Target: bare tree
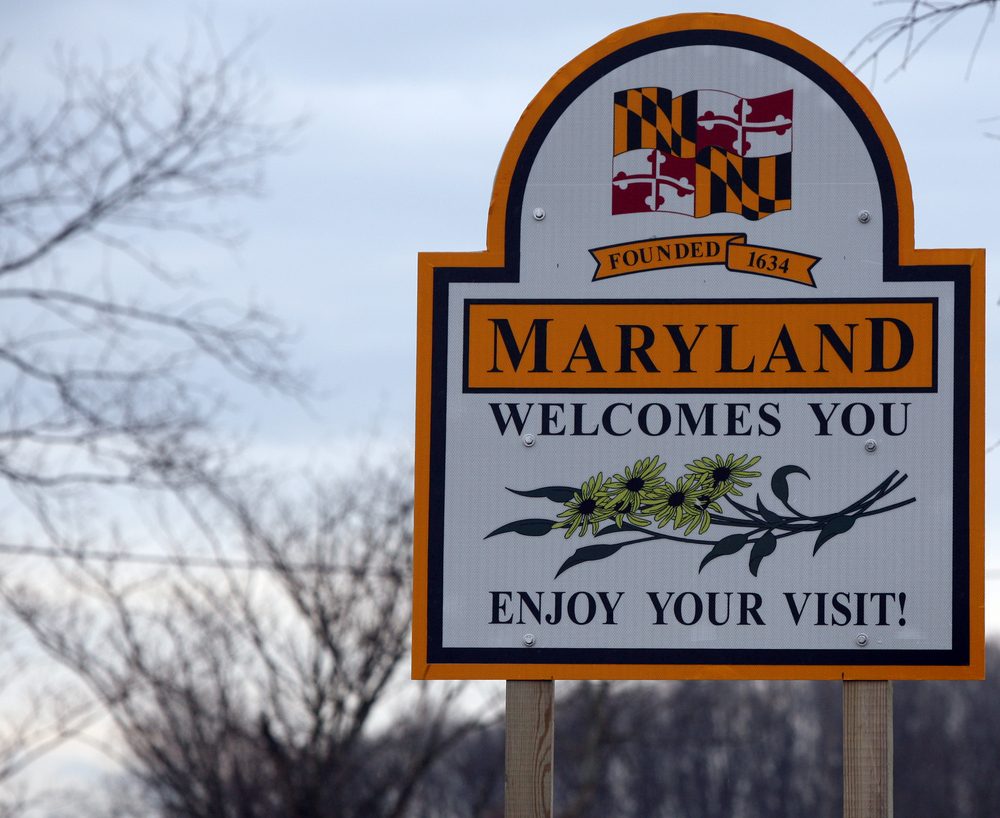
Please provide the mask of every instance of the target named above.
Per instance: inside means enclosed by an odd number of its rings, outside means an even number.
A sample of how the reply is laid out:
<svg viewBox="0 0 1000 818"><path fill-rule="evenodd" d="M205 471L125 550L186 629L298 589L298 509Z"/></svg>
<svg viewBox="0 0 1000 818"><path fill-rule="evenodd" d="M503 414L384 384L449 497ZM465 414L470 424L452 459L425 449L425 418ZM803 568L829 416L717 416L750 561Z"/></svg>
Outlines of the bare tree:
<svg viewBox="0 0 1000 818"><path fill-rule="evenodd" d="M569 686L558 698L554 772L556 815L599 818L610 814L638 818L797 818L804 815L833 818L842 814L842 688L834 682L682 682L662 683L582 683ZM921 818L945 815L967 818L1000 815L1000 782L994 772L1000 744L1000 642L988 641L986 681L899 682L895 688L895 802L898 813ZM503 782L497 772L503 761L502 725L466 737L426 782L421 796L425 814L440 818L494 818L503 815Z"/></svg>
<svg viewBox="0 0 1000 818"><path fill-rule="evenodd" d="M983 816L1000 814L1000 782L994 772L996 760L1000 755L1000 643L993 639L986 641L986 680L982 682L911 682L897 684L894 693L896 795L895 804L899 813L921 818L940 815L942 809L953 816Z"/></svg>
<svg viewBox="0 0 1000 818"><path fill-rule="evenodd" d="M12 733L12 758L0 775L71 734L96 713L110 713L116 736L106 745L138 787L144 814L189 817L403 816L433 762L476 722L451 715L458 686L432 692L400 688L409 644L412 491L407 469L358 470L354 481L332 487L317 480L300 480L295 489L241 468L232 448L220 442L215 421L228 385L236 380L298 396L305 385L289 368L287 336L278 321L258 310L211 298L162 254L164 232L174 241L235 240L233 224L209 219L213 207L259 191L262 162L288 145L296 126L268 119L263 88L249 71L246 44L226 50L207 26L197 47L172 60L152 52L142 62L96 70L71 59L59 60L56 104L26 116L10 98L0 119L0 303L7 319L0 326L0 499L21 508L0 550L21 555L30 569L0 571L0 593L8 613L49 657L83 683L86 709L50 723L44 743L31 745ZM132 793L108 812L135 815Z"/></svg>
<svg viewBox="0 0 1000 818"><path fill-rule="evenodd" d="M983 14L978 31L971 45L967 74L971 73L973 65L996 14L998 0L950 0L946 2L935 0L898 0L895 4L906 8L901 14L890 17L869 31L850 52L847 60L856 59L856 70L871 68L874 72L881 58L892 54L893 63L889 76L904 69L944 27L970 12ZM891 5L886 0L878 5Z"/></svg>
<svg viewBox="0 0 1000 818"><path fill-rule="evenodd" d="M305 385L290 368L288 337L281 324L263 311L217 298L165 254L153 250L189 240L230 243L238 239L235 223L210 218L212 207L260 192L264 160L289 145L297 124L276 122L268 113L262 84L250 69L249 40L229 50L221 46L207 24L177 59L151 51L139 62L95 68L57 52L53 101L35 107L9 88L0 97L0 505L6 522L0 550L6 557L0 578L13 583L19 575L33 575L39 587L60 588L59 572L42 558L93 555L100 541L118 556L136 546L122 531L114 538L110 521L130 519L141 496L166 496L222 470L228 453L213 434L215 414L224 403L225 376L297 395ZM35 696L11 646L0 643L6 673L14 678L4 690L10 711L0 716L0 784L98 718L101 707L75 693ZM0 628L11 630L14 620L0 619Z"/></svg>
<svg viewBox="0 0 1000 818"><path fill-rule="evenodd" d="M316 488L308 503L279 501L275 486L260 487L251 497L239 497L214 484L188 496L199 508L193 515L204 539L241 545L244 563L229 559L212 570L178 561L169 571L126 564L95 565L83 559L74 567L74 600L54 605L29 585L2 587L5 600L51 655L79 675L111 713L125 748L122 759L164 818L319 818L323 816L406 816L420 783L436 760L477 722L453 717L452 695L430 695L426 687L408 693L398 690L408 647L410 613L411 497L409 472L391 469L361 471L347 484Z"/></svg>
<svg viewBox="0 0 1000 818"><path fill-rule="evenodd" d="M260 191L262 161L287 145L293 127L268 121L261 88L248 70L245 44L225 51L207 29L202 44L173 61L152 51L142 62L96 70L70 58L59 59L56 103L28 115L10 95L2 101L0 125L0 396L0 479L34 510L61 488L100 487L161 488L184 480L193 462L202 463L212 450L198 435L208 428L221 399L211 367L259 385L292 391L300 385L288 365L286 335L272 316L208 297L149 248L150 240L163 231L225 242L236 238L231 225L209 219L208 206Z"/></svg>

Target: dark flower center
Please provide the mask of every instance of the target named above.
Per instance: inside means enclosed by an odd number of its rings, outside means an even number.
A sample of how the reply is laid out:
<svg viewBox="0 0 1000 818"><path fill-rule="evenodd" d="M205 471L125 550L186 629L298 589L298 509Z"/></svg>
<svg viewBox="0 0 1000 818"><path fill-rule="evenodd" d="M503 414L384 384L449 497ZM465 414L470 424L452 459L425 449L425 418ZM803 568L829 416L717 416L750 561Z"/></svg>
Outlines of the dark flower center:
<svg viewBox="0 0 1000 818"><path fill-rule="evenodd" d="M682 506L684 504L686 497L685 493L681 491L675 491L668 497L668 504L674 508Z"/></svg>
<svg viewBox="0 0 1000 818"><path fill-rule="evenodd" d="M639 477L634 477L625 483L626 489L631 492L638 492L642 490L645 484L644 478Z"/></svg>
<svg viewBox="0 0 1000 818"><path fill-rule="evenodd" d="M720 484L730 479L732 475L732 470L728 467L722 466L713 470L712 477L716 484Z"/></svg>
<svg viewBox="0 0 1000 818"><path fill-rule="evenodd" d="M590 515L596 510L597 504L595 500L589 498L581 501L577 508L578 512L582 515Z"/></svg>

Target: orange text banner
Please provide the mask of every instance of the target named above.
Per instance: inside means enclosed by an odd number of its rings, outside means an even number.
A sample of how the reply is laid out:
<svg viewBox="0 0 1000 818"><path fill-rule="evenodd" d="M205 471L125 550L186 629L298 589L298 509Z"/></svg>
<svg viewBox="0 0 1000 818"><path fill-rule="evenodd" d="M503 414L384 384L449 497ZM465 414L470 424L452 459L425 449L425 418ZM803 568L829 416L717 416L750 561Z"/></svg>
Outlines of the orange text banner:
<svg viewBox="0 0 1000 818"><path fill-rule="evenodd" d="M597 280L646 271L705 265L723 265L730 271L768 276L815 287L811 269L820 259L814 256L788 250L748 244L746 234L709 234L666 237L604 247L590 250L598 265L593 278Z"/></svg>
<svg viewBox="0 0 1000 818"><path fill-rule="evenodd" d="M893 300L809 300L718 302L583 301L579 302L467 302L465 385L470 391L539 390L591 391L668 390L756 391L797 390L834 391L868 390L925 391L936 389L936 303L935 299Z"/></svg>

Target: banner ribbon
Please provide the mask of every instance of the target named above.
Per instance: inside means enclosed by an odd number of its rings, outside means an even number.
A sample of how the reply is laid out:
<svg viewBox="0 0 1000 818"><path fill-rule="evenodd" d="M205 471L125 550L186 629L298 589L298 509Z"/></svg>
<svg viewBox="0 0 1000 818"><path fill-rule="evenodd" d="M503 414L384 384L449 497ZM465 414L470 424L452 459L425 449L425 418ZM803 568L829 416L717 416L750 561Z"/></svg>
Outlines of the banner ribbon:
<svg viewBox="0 0 1000 818"><path fill-rule="evenodd" d="M747 234L707 234L658 238L593 249L589 251L598 264L593 281L641 272L682 267L710 265L723 265L730 271L772 277L812 287L816 286L811 270L820 257L778 248L747 244Z"/></svg>

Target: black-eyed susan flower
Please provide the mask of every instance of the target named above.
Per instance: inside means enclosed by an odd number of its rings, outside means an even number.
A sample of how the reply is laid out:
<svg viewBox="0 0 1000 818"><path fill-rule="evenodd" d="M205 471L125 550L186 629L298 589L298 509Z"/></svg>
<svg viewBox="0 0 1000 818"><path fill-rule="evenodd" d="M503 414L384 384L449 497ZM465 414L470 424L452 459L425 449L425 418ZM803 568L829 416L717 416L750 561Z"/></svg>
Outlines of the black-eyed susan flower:
<svg viewBox="0 0 1000 818"><path fill-rule="evenodd" d="M652 513L660 528L672 522L675 530L685 526L685 534L689 534L697 527L700 534L706 532L711 524L711 511L722 512L721 507L712 499L712 482L703 475L692 473L680 476L674 483L667 482L660 488L657 498L648 505L647 510Z"/></svg>
<svg viewBox="0 0 1000 818"><path fill-rule="evenodd" d="M650 523L637 513L643 506L655 498L666 481L661 475L667 464L659 462L659 456L636 461L633 467L626 466L623 474L616 474L605 484L606 501L611 510L617 525L621 526L625 520L632 524L644 526Z"/></svg>
<svg viewBox="0 0 1000 818"><path fill-rule="evenodd" d="M760 460L759 456L750 457L747 453L738 457L731 453L725 458L720 454L710 457L699 458L686 466L689 472L703 477L710 483L712 499L716 499L726 495L742 496L741 488L747 488L751 485L750 480L762 474L751 469Z"/></svg>
<svg viewBox="0 0 1000 818"><path fill-rule="evenodd" d="M602 472L584 482L581 487L565 505L565 510L556 516L562 519L553 528L568 528L564 536L569 539L578 529L581 537L587 534L588 528L592 527L594 536L598 531L600 523L610 518L611 510L605 505L606 497L604 490L604 481Z"/></svg>

